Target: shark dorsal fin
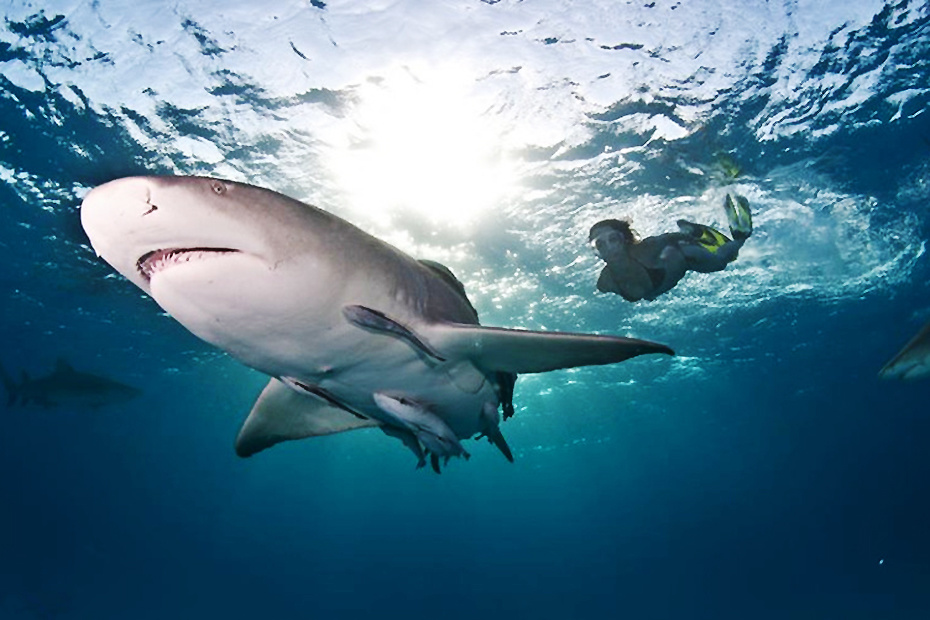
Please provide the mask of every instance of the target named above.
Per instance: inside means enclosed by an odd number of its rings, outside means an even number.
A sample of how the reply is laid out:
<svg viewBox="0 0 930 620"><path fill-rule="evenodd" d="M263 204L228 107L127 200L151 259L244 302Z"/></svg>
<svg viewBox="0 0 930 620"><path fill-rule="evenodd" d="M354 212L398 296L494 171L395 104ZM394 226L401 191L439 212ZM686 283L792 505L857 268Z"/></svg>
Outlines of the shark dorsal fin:
<svg viewBox="0 0 930 620"><path fill-rule="evenodd" d="M63 358L57 358L55 370L60 373L71 373L75 372L74 368Z"/></svg>
<svg viewBox="0 0 930 620"><path fill-rule="evenodd" d="M431 260L421 259L418 262L427 268L447 284L466 302L473 313L474 313L476 322L478 321L478 315L476 310L468 298L464 286L453 273L449 268L442 264Z"/></svg>

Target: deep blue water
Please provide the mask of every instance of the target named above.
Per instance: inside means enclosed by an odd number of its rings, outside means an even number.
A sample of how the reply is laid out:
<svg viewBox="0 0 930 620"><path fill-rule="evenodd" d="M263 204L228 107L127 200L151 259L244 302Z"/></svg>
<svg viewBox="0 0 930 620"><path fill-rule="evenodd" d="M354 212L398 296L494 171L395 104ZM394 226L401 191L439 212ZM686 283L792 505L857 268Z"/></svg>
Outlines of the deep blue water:
<svg viewBox="0 0 930 620"><path fill-rule="evenodd" d="M14 376L48 374L58 358L145 390L137 400L101 408L0 406L0 618L590 618L930 618L930 382L882 382L876 372L930 317L930 274L924 245L930 234L930 11L923 2L631 3L461 2L278 2L260 10L247 3L141 3L131 12L114 2L5 3L0 35L0 364ZM441 476L415 470L411 454L372 430L285 444L246 460L234 456L233 437L266 379L193 337L92 253L80 224L79 203L91 186L137 173L208 174L257 183L322 206L418 256L443 261L462 279L485 324L631 335L669 343L679 356L519 378L515 417L501 427L517 458L511 466L486 442L467 442L472 459L452 461ZM675 290L649 304L594 293L598 265L585 243L587 228L598 219L628 215L642 235L671 230L678 216L723 225L720 199L729 190L749 197L757 229L725 273L687 276Z"/></svg>

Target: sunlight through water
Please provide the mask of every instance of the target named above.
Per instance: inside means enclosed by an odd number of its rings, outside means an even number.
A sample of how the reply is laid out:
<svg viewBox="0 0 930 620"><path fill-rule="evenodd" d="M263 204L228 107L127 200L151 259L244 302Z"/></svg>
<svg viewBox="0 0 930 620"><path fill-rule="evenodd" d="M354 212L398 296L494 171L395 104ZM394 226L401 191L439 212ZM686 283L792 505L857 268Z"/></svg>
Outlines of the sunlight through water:
<svg viewBox="0 0 930 620"><path fill-rule="evenodd" d="M392 68L383 78L371 78L357 89L357 100L350 125L330 158L332 172L340 186L344 188L351 208L378 218L397 212L411 212L435 222L457 225L472 223L512 191L515 181L514 170L501 145L501 131L486 103L475 92L468 72L453 66L430 70L404 66Z"/></svg>

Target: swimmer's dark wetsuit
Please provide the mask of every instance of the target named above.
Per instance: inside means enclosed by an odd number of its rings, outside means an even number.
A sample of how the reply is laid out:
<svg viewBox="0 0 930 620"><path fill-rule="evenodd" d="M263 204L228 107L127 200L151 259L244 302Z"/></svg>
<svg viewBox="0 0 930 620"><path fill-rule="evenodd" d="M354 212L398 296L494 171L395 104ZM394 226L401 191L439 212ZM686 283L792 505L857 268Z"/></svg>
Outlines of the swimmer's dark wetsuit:
<svg viewBox="0 0 930 620"><path fill-rule="evenodd" d="M665 278L666 270L663 268L655 268L647 267L640 263L643 268L646 272L650 279L652 283L654 288L658 288L663 282Z"/></svg>
<svg viewBox="0 0 930 620"><path fill-rule="evenodd" d="M617 290L612 287L606 287L603 282L605 276L610 278L611 281L615 283L614 277L608 264L603 269L598 281L597 288L603 292L611 292L620 295L624 300L632 302L639 301L639 298L631 297L625 294L621 290ZM666 271L664 268L653 268L647 267L635 259L631 259L644 269L652 285L652 290L658 289L665 279Z"/></svg>
<svg viewBox="0 0 930 620"><path fill-rule="evenodd" d="M659 258L666 247L679 245L684 242L695 243L694 237L678 232L672 232L646 238L642 241L628 254L629 260L642 268L649 280L652 288L641 298L650 300L654 299L653 293L661 288L667 278L667 271L664 267L658 266L654 267L646 265L639 257L649 257L658 262ZM598 289L604 292L612 292L631 302L639 301L639 298L631 297L613 287L608 288L602 285L604 274L608 275L613 282L617 283L614 273L610 268L610 261L606 261L607 265L598 283Z"/></svg>

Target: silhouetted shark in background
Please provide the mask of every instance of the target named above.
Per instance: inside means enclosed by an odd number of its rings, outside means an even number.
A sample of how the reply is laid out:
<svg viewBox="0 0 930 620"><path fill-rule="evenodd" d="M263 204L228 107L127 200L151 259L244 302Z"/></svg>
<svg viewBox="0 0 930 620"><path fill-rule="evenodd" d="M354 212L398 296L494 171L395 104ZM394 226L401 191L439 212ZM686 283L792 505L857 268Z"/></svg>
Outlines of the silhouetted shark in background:
<svg viewBox="0 0 930 620"><path fill-rule="evenodd" d="M0 377L8 395L7 404L10 406L18 404L36 404L44 407L63 406L89 407L93 408L126 402L140 395L141 390L108 378L75 370L70 364L63 359L59 359L53 372L47 375L33 379L23 370L21 382L17 383L0 365Z"/></svg>

